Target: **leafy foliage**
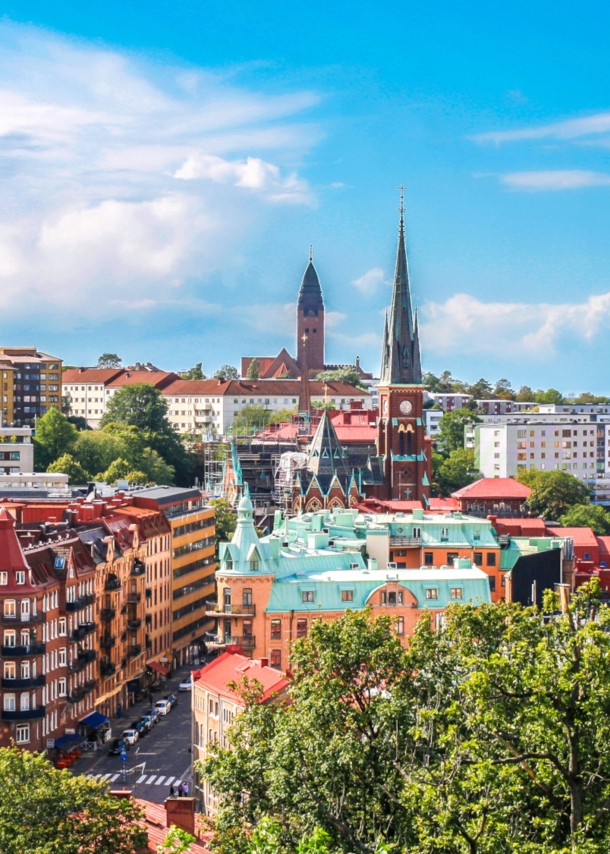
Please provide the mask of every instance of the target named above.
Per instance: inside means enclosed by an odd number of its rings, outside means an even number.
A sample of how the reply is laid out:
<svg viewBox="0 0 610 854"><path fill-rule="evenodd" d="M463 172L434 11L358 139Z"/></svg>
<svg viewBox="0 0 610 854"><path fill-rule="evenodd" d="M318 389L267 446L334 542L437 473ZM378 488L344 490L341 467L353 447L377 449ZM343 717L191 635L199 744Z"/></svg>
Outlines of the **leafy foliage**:
<svg viewBox="0 0 610 854"><path fill-rule="evenodd" d="M250 404L243 407L236 416L231 425L230 429L233 436L250 436L265 428L274 417L274 413L259 404Z"/></svg>
<svg viewBox="0 0 610 854"><path fill-rule="evenodd" d="M382 850L410 854L605 854L610 843L610 608L599 603L599 588L592 584L581 587L565 613L560 613L558 597L547 591L543 613L517 604L454 605L447 609L445 627L433 632L428 618L421 619L407 650L403 649L388 617L349 612L336 622L313 621L309 637L293 644L290 703L260 704L260 690L245 695L246 708L229 732L232 749L213 746L201 769L220 798L214 849L222 854L296 854L303 839L321 838L321 851L367 854Z"/></svg>
<svg viewBox="0 0 610 854"><path fill-rule="evenodd" d="M588 504L590 492L586 484L567 472L558 470L548 471L529 470L522 471L516 479L530 487L532 491L526 502L532 512L548 520L557 520L569 511L572 506Z"/></svg>
<svg viewBox="0 0 610 854"><path fill-rule="evenodd" d="M73 485L77 484L79 485L86 484L90 477L88 473L83 468L75 457L66 453L57 458L57 459L47 467L47 472L62 473L69 475L69 483Z"/></svg>
<svg viewBox="0 0 610 854"><path fill-rule="evenodd" d="M347 366L339 369L322 371L316 375L316 381L325 382L340 382L347 383L355 387L365 389L361 376L355 368Z"/></svg>
<svg viewBox="0 0 610 854"><path fill-rule="evenodd" d="M108 401L101 423L102 427L111 423L124 424L137 427L138 429L161 433L165 432L169 425L167 418L168 403L162 396L158 389L148 383L136 383L138 384L122 386Z"/></svg>
<svg viewBox="0 0 610 854"><path fill-rule="evenodd" d="M217 557L219 543L231 540L236 528L237 520L237 516L230 503L224 498L213 498L208 503L215 508L215 528L216 550Z"/></svg>
<svg viewBox="0 0 610 854"><path fill-rule="evenodd" d="M595 534L601 536L610 534L610 515L602 506L587 504L576 504L569 508L567 512L558 519L563 527L588 527L592 529Z"/></svg>
<svg viewBox="0 0 610 854"><path fill-rule="evenodd" d="M441 454L433 453L432 460L434 494L445 496L481 478L481 473L476 469L473 449L462 448L453 451L447 457Z"/></svg>
<svg viewBox="0 0 610 854"><path fill-rule="evenodd" d="M182 379L189 380L201 380L206 379L205 375L202 368L202 362L199 362L193 367L187 371L180 373L179 375Z"/></svg>
<svg viewBox="0 0 610 854"><path fill-rule="evenodd" d="M240 377L238 370L234 367L228 364L224 364L214 373L213 378L219 380L223 382L230 380L238 380Z"/></svg>
<svg viewBox="0 0 610 854"><path fill-rule="evenodd" d="M119 369L122 365L122 360L116 353L104 353L99 358L96 367L98 369L112 369L114 368Z"/></svg>
<svg viewBox="0 0 610 854"><path fill-rule="evenodd" d="M75 776L68 771L55 769L42 755L13 747L0 749L0 849L3 854L100 854L135 854L146 845L146 833L138 823L142 811L130 799L121 799L108 795L105 786L83 776Z"/></svg>
<svg viewBox="0 0 610 854"><path fill-rule="evenodd" d="M437 442L437 446L441 453L448 455L455 451L460 450L464 448L464 437L465 427L468 425L481 422L481 419L470 411L465 409L459 409L444 414L441 418L439 424L439 432Z"/></svg>
<svg viewBox="0 0 610 854"><path fill-rule="evenodd" d="M63 455L71 453L77 439L77 430L57 408L51 408L37 421L35 435L33 441L36 466L38 471L46 471L49 465Z"/></svg>
<svg viewBox="0 0 610 854"><path fill-rule="evenodd" d="M260 375L260 363L259 359L255 357L250 363L247 370L247 379L251 380L258 379Z"/></svg>
<svg viewBox="0 0 610 854"><path fill-rule="evenodd" d="M186 831L173 825L171 825L163 843L157 846L157 854L188 854L191 844L195 841L195 837Z"/></svg>

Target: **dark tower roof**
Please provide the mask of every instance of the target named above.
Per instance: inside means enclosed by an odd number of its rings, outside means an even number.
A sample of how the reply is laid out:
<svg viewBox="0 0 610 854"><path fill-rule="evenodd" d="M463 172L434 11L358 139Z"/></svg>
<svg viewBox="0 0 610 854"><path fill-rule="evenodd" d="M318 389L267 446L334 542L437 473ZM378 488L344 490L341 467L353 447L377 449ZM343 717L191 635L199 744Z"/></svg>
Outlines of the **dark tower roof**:
<svg viewBox="0 0 610 854"><path fill-rule="evenodd" d="M411 299L406 248L404 221L404 198L401 191L399 238L391 308L384 332L380 379L380 385L397 384L422 384L422 375L417 317L414 318Z"/></svg>
<svg viewBox="0 0 610 854"><path fill-rule="evenodd" d="M311 309L324 310L324 304L321 286L317 272L313 263L312 255L310 254L309 262L303 277L299 292L297 306L297 310L309 310Z"/></svg>
<svg viewBox="0 0 610 854"><path fill-rule="evenodd" d="M349 477L349 469L343 449L327 411L325 410L319 423L313 438L308 453L307 469L316 475L321 486L326 489L335 474L345 477Z"/></svg>

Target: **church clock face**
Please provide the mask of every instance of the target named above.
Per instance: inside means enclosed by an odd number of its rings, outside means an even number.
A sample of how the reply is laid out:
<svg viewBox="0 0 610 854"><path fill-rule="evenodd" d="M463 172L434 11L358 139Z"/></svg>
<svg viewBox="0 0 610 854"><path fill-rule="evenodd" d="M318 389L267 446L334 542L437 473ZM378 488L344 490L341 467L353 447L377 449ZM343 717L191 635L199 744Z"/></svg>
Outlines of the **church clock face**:
<svg viewBox="0 0 610 854"><path fill-rule="evenodd" d="M413 403L409 400L405 400L400 403L400 412L405 415L411 414L413 407Z"/></svg>

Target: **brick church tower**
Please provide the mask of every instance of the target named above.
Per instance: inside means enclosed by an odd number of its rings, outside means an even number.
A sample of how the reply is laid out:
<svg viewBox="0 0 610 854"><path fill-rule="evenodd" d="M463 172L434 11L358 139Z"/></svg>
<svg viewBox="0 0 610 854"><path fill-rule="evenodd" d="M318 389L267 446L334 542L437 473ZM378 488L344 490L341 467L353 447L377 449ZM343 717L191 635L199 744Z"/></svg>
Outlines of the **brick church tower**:
<svg viewBox="0 0 610 854"><path fill-rule="evenodd" d="M422 383L422 374L417 313L413 313L408 272L404 220L404 195L401 187L401 197L398 247L391 308L385 322L379 390L379 415L377 433L377 451L382 460L384 485L372 487L371 493L376 497L387 500L420 500L425 503L430 493L431 459L429 443L426 439L423 415L423 398L425 387Z"/></svg>
<svg viewBox="0 0 610 854"><path fill-rule="evenodd" d="M319 278L313 263L313 254L310 247L309 262L303 277L298 297L297 308L297 362L301 370L305 364L310 372L317 373L324 370L324 302Z"/></svg>

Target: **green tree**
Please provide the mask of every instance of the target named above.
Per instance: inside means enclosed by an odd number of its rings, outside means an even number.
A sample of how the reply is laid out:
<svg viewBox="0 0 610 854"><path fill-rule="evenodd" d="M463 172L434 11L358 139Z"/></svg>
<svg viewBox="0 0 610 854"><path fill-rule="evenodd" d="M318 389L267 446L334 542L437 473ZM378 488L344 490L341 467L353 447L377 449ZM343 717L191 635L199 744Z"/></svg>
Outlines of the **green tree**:
<svg viewBox="0 0 610 854"><path fill-rule="evenodd" d="M535 402L545 404L560 404L564 403L564 398L561 392L555 389L551 388L546 391L538 390L535 394L534 398Z"/></svg>
<svg viewBox="0 0 610 854"><path fill-rule="evenodd" d="M520 386L520 388L516 396L516 401L521 402L535 402L535 394L533 390L527 385Z"/></svg>
<svg viewBox="0 0 610 854"><path fill-rule="evenodd" d="M251 404L242 408L235 418L230 427L230 431L233 436L249 436L265 428L270 422L274 414L262 405L256 404Z"/></svg>
<svg viewBox="0 0 610 854"><path fill-rule="evenodd" d="M202 369L202 362L199 362L193 367L187 371L183 372L179 374L182 379L189 380L200 380L207 379Z"/></svg>
<svg viewBox="0 0 610 854"><path fill-rule="evenodd" d="M517 480L530 487L532 491L526 502L532 512L548 520L557 520L569 511L572 506L588 504L590 495L589 488L581 481L567 472L558 470L548 471L529 470L519 473Z"/></svg>
<svg viewBox="0 0 610 854"><path fill-rule="evenodd" d="M258 379L260 376L260 364L259 359L255 357L250 363L247 370L247 379L252 380Z"/></svg>
<svg viewBox="0 0 610 854"><path fill-rule="evenodd" d="M583 404L610 404L610 398L603 396L597 396L587 392L583 392L567 402L578 405Z"/></svg>
<svg viewBox="0 0 610 854"><path fill-rule="evenodd" d="M34 450L37 471L46 471L49 465L64 454L71 453L77 438L77 430L56 407L49 409L46 414L37 420L34 440Z"/></svg>
<svg viewBox="0 0 610 854"><path fill-rule="evenodd" d="M122 799L109 795L105 786L82 775L77 777L67 770L56 770L41 754L11 747L0 749L0 850L5 854L135 854L147 844L147 833L138 823L143 812L131 799Z"/></svg>
<svg viewBox="0 0 610 854"><path fill-rule="evenodd" d="M559 518L560 523L565 527L590 527L597 536L610 535L610 515L602 506L587 504L576 504L569 508L568 511Z"/></svg>
<svg viewBox="0 0 610 854"><path fill-rule="evenodd" d="M214 498L209 501L210 506L215 507L215 529L216 551L218 557L218 547L221 542L226 542L231 540L236 528L237 520L236 513L227 499L223 498Z"/></svg>
<svg viewBox="0 0 610 854"><path fill-rule="evenodd" d="M459 448L446 457L433 453L433 479L439 494L445 496L483 477L475 467L474 450L467 448Z"/></svg>
<svg viewBox="0 0 610 854"><path fill-rule="evenodd" d="M472 424L479 423L483 420L471 411L466 409L460 409L447 412L441 417L439 424L439 432L437 442L437 447L443 454L448 455L452 452L464 448L464 439L465 427Z"/></svg>
<svg viewBox="0 0 610 854"><path fill-rule="evenodd" d="M298 407L294 407L293 409L284 408L271 413L271 417L270 421L277 423L287 422L291 422L293 416L298 412Z"/></svg>
<svg viewBox="0 0 610 854"><path fill-rule="evenodd" d="M118 458L111 463L107 470L99 474L96 479L103 482L113 485L119 480L127 480L127 477L131 470L131 465L126 459Z"/></svg>
<svg viewBox="0 0 610 854"><path fill-rule="evenodd" d="M129 453L127 444L120 436L114 435L104 430L90 430L79 433L72 451L73 455L82 467L87 471L95 474L106 470L115 459L122 458L129 459Z"/></svg>
<svg viewBox="0 0 610 854"><path fill-rule="evenodd" d="M493 389L491 383L485 379L481 378L474 384L467 386L467 393L472 395L477 400L493 398Z"/></svg>
<svg viewBox="0 0 610 854"><path fill-rule="evenodd" d="M197 839L189 833L178 827L171 825L162 844L157 845L157 854L188 854L191 845Z"/></svg>
<svg viewBox="0 0 610 854"><path fill-rule="evenodd" d="M347 366L339 369L322 371L315 376L316 381L325 382L340 382L349 384L357 388L366 389L361 377L357 370L351 366Z"/></svg>
<svg viewBox="0 0 610 854"><path fill-rule="evenodd" d="M115 353L105 353L100 356L96 365L97 369L119 369L122 365L122 359Z"/></svg>
<svg viewBox="0 0 610 854"><path fill-rule="evenodd" d="M224 364L214 373L213 378L219 380L223 382L231 380L238 380L240 377L238 370L234 367L228 364Z"/></svg>
<svg viewBox="0 0 610 854"><path fill-rule="evenodd" d="M509 380L503 378L497 381L492 393L493 397L500 399L514 400L516 395L512 388Z"/></svg>
<svg viewBox="0 0 610 854"><path fill-rule="evenodd" d="M83 468L75 457L67 453L62 455L49 465L47 472L62 473L69 475L69 484L86 484L91 478L88 472Z"/></svg>
<svg viewBox="0 0 610 854"><path fill-rule="evenodd" d="M138 383L133 385L126 385L119 389L108 401L105 412L101 420L101 427L114 423L133 426L139 429L159 433L166 433L172 429L167 419L168 402L162 396L160 391L148 383Z"/></svg>

